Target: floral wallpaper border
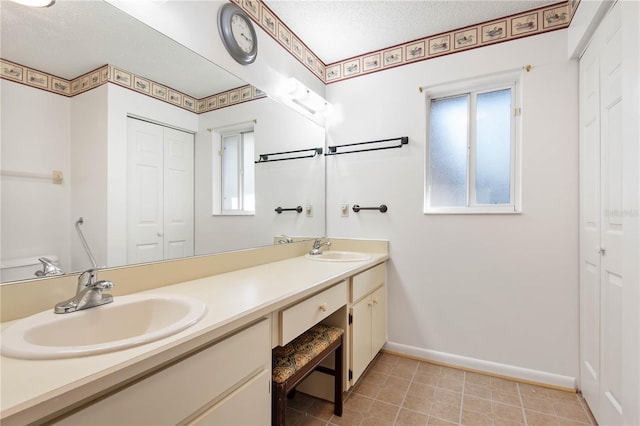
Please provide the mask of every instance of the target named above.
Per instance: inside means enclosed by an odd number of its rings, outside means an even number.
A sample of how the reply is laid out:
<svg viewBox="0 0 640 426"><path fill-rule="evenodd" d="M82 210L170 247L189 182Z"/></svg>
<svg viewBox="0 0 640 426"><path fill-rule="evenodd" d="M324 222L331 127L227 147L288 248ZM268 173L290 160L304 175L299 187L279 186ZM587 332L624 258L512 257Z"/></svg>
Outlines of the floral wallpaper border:
<svg viewBox="0 0 640 426"><path fill-rule="evenodd" d="M436 35L429 36L402 44L367 53L326 65L260 0L229 0L244 9L253 20L293 56L297 59L326 84L424 60L520 38L565 28L569 25L580 0L570 0L532 10L518 14Z"/></svg>
<svg viewBox="0 0 640 426"><path fill-rule="evenodd" d="M250 85L243 86L198 99L138 75L111 65L106 65L75 78L68 80L0 58L0 78L16 82L68 97L74 96L110 82L148 96L198 114L265 97L265 93Z"/></svg>

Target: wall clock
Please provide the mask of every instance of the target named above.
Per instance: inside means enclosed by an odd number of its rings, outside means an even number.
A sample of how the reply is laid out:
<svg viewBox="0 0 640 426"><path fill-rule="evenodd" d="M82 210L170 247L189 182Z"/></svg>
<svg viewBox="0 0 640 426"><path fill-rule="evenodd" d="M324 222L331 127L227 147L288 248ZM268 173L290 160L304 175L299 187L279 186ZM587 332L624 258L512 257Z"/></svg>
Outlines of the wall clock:
<svg viewBox="0 0 640 426"><path fill-rule="evenodd" d="M232 3L227 3L219 10L218 17L218 27L221 38L225 47L231 56L239 63L245 65L253 63L257 55L257 39L255 30L252 22L245 12L236 5Z"/></svg>

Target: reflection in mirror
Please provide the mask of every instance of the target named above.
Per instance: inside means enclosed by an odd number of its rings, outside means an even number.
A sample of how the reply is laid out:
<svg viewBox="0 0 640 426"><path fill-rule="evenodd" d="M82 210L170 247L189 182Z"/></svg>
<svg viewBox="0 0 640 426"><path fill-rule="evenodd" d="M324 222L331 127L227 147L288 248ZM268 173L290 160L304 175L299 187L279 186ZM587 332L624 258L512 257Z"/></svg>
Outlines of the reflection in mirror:
<svg viewBox="0 0 640 426"><path fill-rule="evenodd" d="M91 259L81 241L80 230L98 267L110 267L268 245L283 234L295 237L315 237L325 233L324 181L324 157L256 164L246 161L239 165L237 177L254 170L254 209L239 213L217 208L222 202L222 171L223 137L231 132L251 129L254 139L254 161L261 154L324 146L324 129L170 39L144 25L105 2L64 1L46 9L29 8L6 1L0 2L2 23L1 106L1 256L0 282L34 278L37 270L44 271L43 257L69 273L91 267ZM275 212L276 207L291 207L303 205L303 212ZM241 184L246 192L251 192L250 184Z"/></svg>

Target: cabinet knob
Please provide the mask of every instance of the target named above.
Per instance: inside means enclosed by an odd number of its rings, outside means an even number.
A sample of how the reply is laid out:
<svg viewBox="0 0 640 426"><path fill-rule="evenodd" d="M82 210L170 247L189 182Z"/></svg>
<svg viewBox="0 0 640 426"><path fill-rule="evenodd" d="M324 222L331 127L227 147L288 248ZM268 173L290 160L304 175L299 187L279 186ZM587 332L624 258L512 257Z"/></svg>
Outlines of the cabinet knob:
<svg viewBox="0 0 640 426"><path fill-rule="evenodd" d="M375 299L374 298L372 302L374 305L378 303L379 302Z"/></svg>
<svg viewBox="0 0 640 426"><path fill-rule="evenodd" d="M369 301L371 302L368 302L368 306L371 307L373 306L373 302Z"/></svg>
<svg viewBox="0 0 640 426"><path fill-rule="evenodd" d="M327 308L327 303L324 302L319 305L319 309L324 312L326 312Z"/></svg>
<svg viewBox="0 0 640 426"><path fill-rule="evenodd" d="M159 232L157 234L158 237L162 237L165 235L163 233Z"/></svg>

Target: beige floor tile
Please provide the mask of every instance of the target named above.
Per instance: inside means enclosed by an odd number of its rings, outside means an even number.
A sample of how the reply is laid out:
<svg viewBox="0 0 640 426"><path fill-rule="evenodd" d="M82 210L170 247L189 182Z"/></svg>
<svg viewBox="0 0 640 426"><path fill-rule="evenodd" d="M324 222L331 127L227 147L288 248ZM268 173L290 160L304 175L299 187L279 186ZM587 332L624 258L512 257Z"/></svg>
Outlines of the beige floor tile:
<svg viewBox="0 0 640 426"><path fill-rule="evenodd" d="M472 383L470 384L481 385L486 387L490 386L491 376L473 372L465 372L465 383L467 384Z"/></svg>
<svg viewBox="0 0 640 426"><path fill-rule="evenodd" d="M418 370L413 377L413 381L433 386L436 386L438 382L439 374L422 371L418 368Z"/></svg>
<svg viewBox="0 0 640 426"><path fill-rule="evenodd" d="M464 395L462 405L464 411L471 411L486 414L492 413L492 401L487 399L479 398L468 395Z"/></svg>
<svg viewBox="0 0 640 426"><path fill-rule="evenodd" d="M367 413L371 407L374 401L374 399L364 396L358 394L352 393L344 403L344 408L348 409L352 411L363 413Z"/></svg>
<svg viewBox="0 0 640 426"><path fill-rule="evenodd" d="M492 398L492 393L490 387L482 385L470 383L465 383L464 390L464 394L473 396L481 398L490 399Z"/></svg>
<svg viewBox="0 0 640 426"><path fill-rule="evenodd" d="M399 410L399 407L391 404L376 400L372 405L369 411L368 415L387 422L387 424L391 424L395 418Z"/></svg>
<svg viewBox="0 0 640 426"><path fill-rule="evenodd" d="M460 416L460 406L453 406L441 402L435 401L432 405L430 413L430 417L436 417L447 421L452 422L458 423Z"/></svg>
<svg viewBox="0 0 640 426"><path fill-rule="evenodd" d="M397 377L405 379L410 380L412 379L417 369L417 365L396 364L396 365L392 367L388 374L391 376Z"/></svg>
<svg viewBox="0 0 640 426"><path fill-rule="evenodd" d="M437 388L433 387L434 386L427 385L413 381L410 385L408 390L408 394L419 397L429 398L432 399L435 395Z"/></svg>
<svg viewBox="0 0 640 426"><path fill-rule="evenodd" d="M411 410L427 415L430 413L431 407L433 402L432 398L418 397L410 393L406 395L406 396L401 407Z"/></svg>
<svg viewBox="0 0 640 426"><path fill-rule="evenodd" d="M299 393L293 399L288 401L287 426L357 425L361 426L428 425L511 426L519 425L536 426L589 426L596 425L581 395L508 380L382 353L378 355L366 372L346 396L342 418L333 415L334 404Z"/></svg>
<svg viewBox="0 0 640 426"><path fill-rule="evenodd" d="M559 426L558 418L556 416L542 413L535 411L525 410L525 415L527 422L527 426Z"/></svg>
<svg viewBox="0 0 640 426"><path fill-rule="evenodd" d="M461 393L451 391L439 388L436 388L434 395L434 402L437 402L457 407L460 407L461 403Z"/></svg>
<svg viewBox="0 0 640 426"><path fill-rule="evenodd" d="M376 398L378 400L396 405L400 405L404 398L411 382L403 379L390 376L385 384L381 389L378 394Z"/></svg>
<svg viewBox="0 0 640 426"><path fill-rule="evenodd" d="M516 389L515 391L511 391L493 390L491 393L491 399L496 402L519 407L522 405L520 396Z"/></svg>
<svg viewBox="0 0 640 426"><path fill-rule="evenodd" d="M355 426L359 425L363 422L364 418L364 414L345 408L343 410L342 416L332 416L328 424L343 426Z"/></svg>
<svg viewBox="0 0 640 426"><path fill-rule="evenodd" d="M411 426L426 426L428 418L428 416L424 414L419 413L405 409L401 409L398 415L394 424L396 425Z"/></svg>
<svg viewBox="0 0 640 426"><path fill-rule="evenodd" d="M583 423L588 424L590 423L590 419L580 405L567 404L560 402L558 402L553 404L554 409L557 416L568 419Z"/></svg>
<svg viewBox="0 0 640 426"><path fill-rule="evenodd" d="M434 417L429 417L428 420L427 425L430 426L445 426L456 425L459 423L457 422L450 422Z"/></svg>
<svg viewBox="0 0 640 426"><path fill-rule="evenodd" d="M446 374L448 375L441 375L438 380L437 387L457 392L462 392L464 379L464 376L452 375Z"/></svg>

